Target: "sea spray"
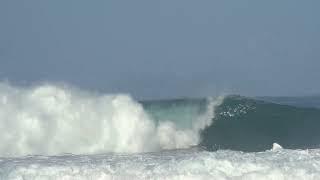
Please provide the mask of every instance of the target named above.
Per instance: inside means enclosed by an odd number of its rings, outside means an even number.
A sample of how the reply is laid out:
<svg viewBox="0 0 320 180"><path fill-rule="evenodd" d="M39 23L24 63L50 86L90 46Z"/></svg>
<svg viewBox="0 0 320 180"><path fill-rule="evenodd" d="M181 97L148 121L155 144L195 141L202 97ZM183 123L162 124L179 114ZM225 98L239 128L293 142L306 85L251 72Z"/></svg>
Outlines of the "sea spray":
<svg viewBox="0 0 320 180"><path fill-rule="evenodd" d="M0 139L0 156L19 156L31 154L53 155L65 153L80 154L93 154L111 152L131 153L155 151L166 149L187 148L196 145L200 143L200 131L209 126L214 115L214 107L219 104L222 100L221 98L216 100L210 99L206 100L207 104L205 111L194 117L189 128L181 127L176 122L169 119L161 120L157 122L146 112L141 104L127 95L121 94L106 95L102 94L96 94L65 86L61 86L50 84L45 84L34 87L16 87L1 82L0 87L0 130L1 134Z"/></svg>

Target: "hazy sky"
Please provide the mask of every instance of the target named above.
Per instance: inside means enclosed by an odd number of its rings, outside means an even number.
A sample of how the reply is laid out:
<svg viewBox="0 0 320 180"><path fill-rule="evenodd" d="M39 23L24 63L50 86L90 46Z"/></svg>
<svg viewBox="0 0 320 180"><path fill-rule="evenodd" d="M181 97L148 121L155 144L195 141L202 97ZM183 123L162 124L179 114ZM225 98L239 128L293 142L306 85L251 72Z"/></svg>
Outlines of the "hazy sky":
<svg viewBox="0 0 320 180"><path fill-rule="evenodd" d="M139 98L158 98L184 96L200 96L213 95L225 92L239 93L245 95L300 95L320 93L320 0L267 0L263 1L255 0L100 0L0 0L0 79L20 84L38 83L43 81L56 82L67 82L82 88L109 93L120 92L129 93Z"/></svg>

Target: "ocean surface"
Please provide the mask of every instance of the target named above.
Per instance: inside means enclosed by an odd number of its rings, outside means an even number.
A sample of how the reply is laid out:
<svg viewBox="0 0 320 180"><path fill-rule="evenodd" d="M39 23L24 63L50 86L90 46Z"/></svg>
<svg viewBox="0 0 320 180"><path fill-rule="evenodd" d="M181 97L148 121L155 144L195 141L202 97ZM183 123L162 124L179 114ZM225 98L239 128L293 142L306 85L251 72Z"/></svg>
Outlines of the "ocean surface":
<svg viewBox="0 0 320 180"><path fill-rule="evenodd" d="M248 179L254 180L259 179L320 179L320 111L317 97L261 97L257 98L232 95L217 97L138 101L126 94L104 94L91 92L64 85L45 84L33 87L20 87L0 82L0 179L120 179Z"/></svg>

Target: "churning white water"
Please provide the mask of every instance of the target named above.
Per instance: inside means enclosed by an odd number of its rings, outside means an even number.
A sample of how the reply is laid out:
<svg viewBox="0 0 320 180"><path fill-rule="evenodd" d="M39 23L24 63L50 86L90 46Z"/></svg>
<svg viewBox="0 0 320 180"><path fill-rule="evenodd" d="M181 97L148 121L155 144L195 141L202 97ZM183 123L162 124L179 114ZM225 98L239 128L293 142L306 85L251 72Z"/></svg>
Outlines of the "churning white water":
<svg viewBox="0 0 320 180"><path fill-rule="evenodd" d="M28 88L16 87L0 82L0 156L18 156L34 154L49 155L54 155L63 153L84 154L91 154L111 152L124 152L128 153L158 151L164 149L187 148L198 144L200 140L200 131L211 124L215 105L221 102L221 98L215 101L210 99L206 111L193 119L192 128L180 128L172 121L168 120L157 123L145 112L143 108L138 102L133 100L130 96L121 94L115 95L104 95L91 93L72 88L47 84Z"/></svg>
<svg viewBox="0 0 320 180"><path fill-rule="evenodd" d="M19 158L2 158L0 161L0 179L22 179L26 180L59 179L75 179L79 180L92 179L102 180L115 179L179 179L183 180L188 179L201 179L205 180L210 179L227 180L231 179L240 180L256 180L260 179L271 180L298 180L305 179L318 180L320 177L320 150L293 150L279 149L256 153L246 153L225 150L214 152L208 152L190 149L186 150L173 150L153 153L131 154L121 154L87 155L42 156L30 156Z"/></svg>

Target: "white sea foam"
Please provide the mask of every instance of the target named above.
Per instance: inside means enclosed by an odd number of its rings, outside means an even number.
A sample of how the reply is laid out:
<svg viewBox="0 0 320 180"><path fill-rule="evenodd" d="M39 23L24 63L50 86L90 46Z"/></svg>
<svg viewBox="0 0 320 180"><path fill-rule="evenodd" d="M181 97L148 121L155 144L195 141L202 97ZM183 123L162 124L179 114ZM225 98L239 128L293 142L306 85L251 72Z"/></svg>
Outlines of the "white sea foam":
<svg viewBox="0 0 320 180"><path fill-rule="evenodd" d="M170 120L158 123L155 123L138 102L133 100L130 96L121 94L113 95L101 95L78 90L64 86L60 86L49 84L33 87L16 87L0 82L0 156L21 156L31 154L53 155L62 153L85 154L92 154L110 152L123 152L127 153L156 151L164 149L186 148L198 144L200 140L199 132L211 123L213 116L214 106L222 100L220 99L216 101L210 100L207 111L194 119L192 128L181 128L176 124Z"/></svg>
<svg viewBox="0 0 320 180"><path fill-rule="evenodd" d="M282 146L276 143L273 143L272 149L270 150L275 151L283 149Z"/></svg>
<svg viewBox="0 0 320 180"><path fill-rule="evenodd" d="M261 180L298 180L302 179L311 180L318 180L320 177L320 150L292 150L280 149L277 151L270 151L255 153L246 153L234 151L228 151L224 150L215 152L200 152L196 150L188 149L190 150L174 150L162 152L125 155L106 154L102 155L76 155L54 156L49 157L45 156L31 156L20 158L6 158L0 159L0 179L22 179L26 180L55 179L98 179L102 180L106 179L184 179L212 179L225 180L229 179L240 180Z"/></svg>

